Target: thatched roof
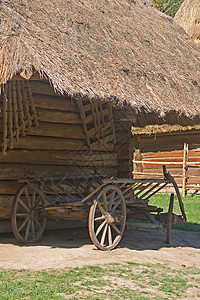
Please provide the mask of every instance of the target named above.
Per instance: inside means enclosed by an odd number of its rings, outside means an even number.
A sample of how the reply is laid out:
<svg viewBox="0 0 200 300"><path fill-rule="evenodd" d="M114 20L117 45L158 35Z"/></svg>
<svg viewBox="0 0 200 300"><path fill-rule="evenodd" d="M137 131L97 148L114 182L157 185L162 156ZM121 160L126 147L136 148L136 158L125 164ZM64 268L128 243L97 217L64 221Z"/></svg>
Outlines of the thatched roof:
<svg viewBox="0 0 200 300"><path fill-rule="evenodd" d="M176 23L183 27L184 29L188 34L196 43L200 45L200 1L198 0L185 0L183 3L175 16L175 19Z"/></svg>
<svg viewBox="0 0 200 300"><path fill-rule="evenodd" d="M0 46L0 79L3 84L14 75L24 70L33 69L47 76L57 91L73 95L106 100L123 105L128 104L137 110L143 109L148 112L154 111L162 115L172 110L192 117L200 112L200 52L198 48L172 19L156 10L152 4L151 0L103 0L99 1L89 0L82 1L78 0L2 0L0 6L1 29Z"/></svg>

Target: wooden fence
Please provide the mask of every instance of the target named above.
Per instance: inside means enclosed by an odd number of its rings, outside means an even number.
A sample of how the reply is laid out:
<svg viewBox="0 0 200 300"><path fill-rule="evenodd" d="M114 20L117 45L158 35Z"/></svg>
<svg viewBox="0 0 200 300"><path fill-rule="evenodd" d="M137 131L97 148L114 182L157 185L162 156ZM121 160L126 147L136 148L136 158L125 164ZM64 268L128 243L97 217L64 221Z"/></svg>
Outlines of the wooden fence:
<svg viewBox="0 0 200 300"><path fill-rule="evenodd" d="M162 168L163 165L166 165L168 170L175 179L178 185L182 190L182 195L185 196L187 191L198 192L200 189L200 148L196 149L189 150L189 145L185 143L183 149L184 150L179 150L164 152L151 152L141 153L140 149L136 149L133 156L133 178L141 178L154 177L156 178L163 177Z"/></svg>

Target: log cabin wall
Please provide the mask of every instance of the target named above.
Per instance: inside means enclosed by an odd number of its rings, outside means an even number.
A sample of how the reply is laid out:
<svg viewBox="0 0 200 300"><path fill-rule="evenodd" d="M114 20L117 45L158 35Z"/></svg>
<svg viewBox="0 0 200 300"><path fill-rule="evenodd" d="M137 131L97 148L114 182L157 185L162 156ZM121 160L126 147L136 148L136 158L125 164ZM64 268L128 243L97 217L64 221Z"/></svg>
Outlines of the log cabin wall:
<svg viewBox="0 0 200 300"><path fill-rule="evenodd" d="M17 98L15 107L12 99L13 115L13 117L5 116L1 116L1 127L2 150L0 154L0 163L1 167L0 178L0 219L9 219L11 206L13 197L19 186L17 179L29 177L37 177L53 175L68 175L91 174L99 173L109 177L118 175L118 151L114 152L114 145L116 137L114 135L114 123L106 127L107 140L102 138L104 134L101 129L101 134L100 139L106 140L105 144L86 135L86 130L93 132L97 137L97 131L93 128L83 128L90 123L84 125L83 121L77 101L69 97L56 94L47 81L28 81L29 89L29 94L31 88L31 95L27 101L30 105L29 109L30 113L26 118L24 112L24 130L19 130L22 126L20 116L21 111L19 105L19 99ZM102 107L95 109L96 115L99 108L102 118L105 122L102 126L106 126L106 116L111 114L106 110L108 108ZM16 128L17 123L16 116L18 116L18 133L16 137ZM12 86L18 86L20 81L12 82ZM25 109L25 104L22 103L21 110ZM8 100L6 110L7 112L10 102ZM7 123L7 133L3 132ZM32 118L30 123L26 121ZM13 124L9 126L11 119ZM9 95L7 92L6 96L8 99ZM11 90L15 96L15 91ZM85 115L87 119L89 115ZM17 109L18 115L16 114Z"/></svg>
<svg viewBox="0 0 200 300"><path fill-rule="evenodd" d="M135 142L133 139L131 132L131 128L133 121L134 117L134 113L131 111L122 110L114 109L113 113L114 119L115 128L116 136L115 152L117 153L117 160L118 158L117 167L117 177L122 178L132 178L133 165L132 163L133 153L133 149L135 146Z"/></svg>

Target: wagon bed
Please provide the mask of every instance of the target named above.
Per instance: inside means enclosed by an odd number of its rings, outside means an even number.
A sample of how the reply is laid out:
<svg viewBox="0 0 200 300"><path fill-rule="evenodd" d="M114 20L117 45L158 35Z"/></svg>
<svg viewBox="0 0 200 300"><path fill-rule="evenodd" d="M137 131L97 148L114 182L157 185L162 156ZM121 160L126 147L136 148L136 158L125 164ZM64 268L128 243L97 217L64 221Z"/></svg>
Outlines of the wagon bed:
<svg viewBox="0 0 200 300"><path fill-rule="evenodd" d="M163 227L158 222L155 213L159 216L163 209L148 204L150 198L168 185L172 184L176 192L182 214L181 220L186 221L186 217L184 208L178 188L174 179L166 170L165 166L163 166L164 179L118 179L114 178L106 179L99 175L91 176L84 175L80 176L48 177L43 178L25 179L20 181L22 185L14 197L11 216L11 220L13 232L17 240L21 243L32 243L38 241L42 235L46 224L47 218L58 219L79 220L88 221L89 233L92 241L100 250L110 250L117 246L123 234L126 225L138 227L142 227L155 228L162 231ZM150 222L138 223L129 221L139 216L142 219L148 220ZM172 217L172 208L170 212ZM171 216L168 221L172 219Z"/></svg>

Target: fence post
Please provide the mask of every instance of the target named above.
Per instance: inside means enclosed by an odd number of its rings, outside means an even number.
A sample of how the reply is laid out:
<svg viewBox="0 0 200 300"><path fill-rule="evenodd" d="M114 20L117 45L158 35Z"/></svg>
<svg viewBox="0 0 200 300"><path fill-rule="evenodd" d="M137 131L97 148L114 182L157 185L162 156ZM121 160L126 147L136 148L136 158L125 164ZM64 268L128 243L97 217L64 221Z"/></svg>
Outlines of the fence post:
<svg viewBox="0 0 200 300"><path fill-rule="evenodd" d="M142 154L141 149L135 149L135 152L133 153L133 171L139 172L143 172L143 168L142 161L143 157ZM140 176L136 175L136 177L133 172L133 178L137 178L141 176L139 175ZM134 161L141 161L141 163L135 163Z"/></svg>
<svg viewBox="0 0 200 300"><path fill-rule="evenodd" d="M183 170L182 185L182 196L185 197L186 193L186 188L187 178L187 174L188 164L187 166L188 158L188 144L184 143L183 156Z"/></svg>

